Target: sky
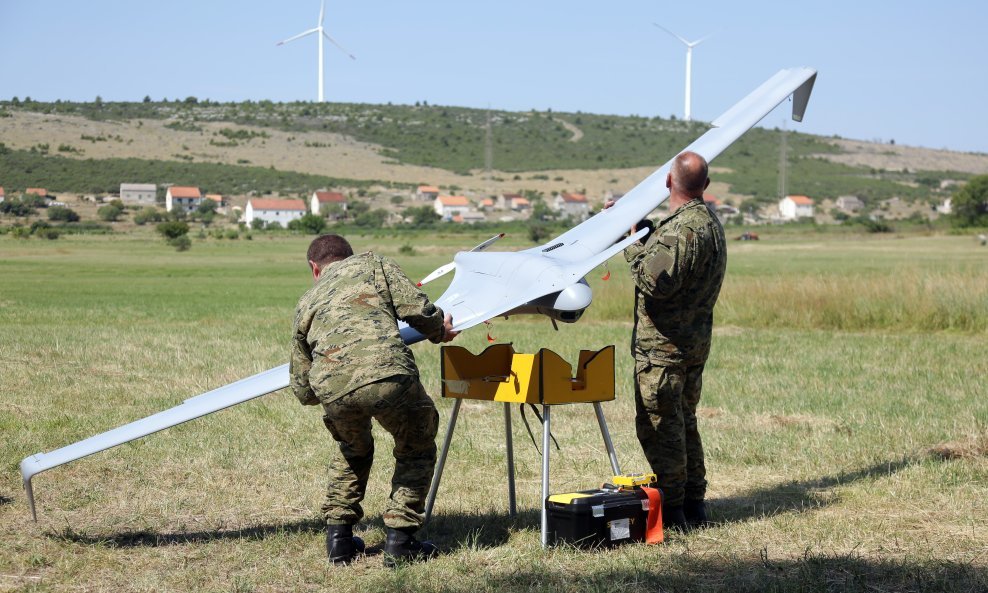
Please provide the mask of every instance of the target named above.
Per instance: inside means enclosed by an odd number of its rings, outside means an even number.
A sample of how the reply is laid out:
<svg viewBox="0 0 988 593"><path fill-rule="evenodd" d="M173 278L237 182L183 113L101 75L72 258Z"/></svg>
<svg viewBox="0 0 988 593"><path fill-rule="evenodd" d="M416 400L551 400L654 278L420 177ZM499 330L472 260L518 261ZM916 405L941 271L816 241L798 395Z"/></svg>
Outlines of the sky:
<svg viewBox="0 0 988 593"><path fill-rule="evenodd" d="M820 73L803 123L788 122L787 128L814 134L988 154L988 34L988 3L971 0L949 2L872 0L807 2L713 0L705 2L542 0L483 2L443 0L327 0L325 28L356 60L327 43L325 49L325 100L339 102L447 105L521 111L529 109L625 115L683 117L686 46L657 27L657 22L690 41L710 36L693 50L693 119L711 121L782 67L811 66ZM317 42L314 34L279 47L276 42L317 26L321 0L88 0L0 0L0 98L139 101L144 97L176 99L315 101L317 97ZM786 116L781 108L768 115L761 125L780 128Z"/></svg>

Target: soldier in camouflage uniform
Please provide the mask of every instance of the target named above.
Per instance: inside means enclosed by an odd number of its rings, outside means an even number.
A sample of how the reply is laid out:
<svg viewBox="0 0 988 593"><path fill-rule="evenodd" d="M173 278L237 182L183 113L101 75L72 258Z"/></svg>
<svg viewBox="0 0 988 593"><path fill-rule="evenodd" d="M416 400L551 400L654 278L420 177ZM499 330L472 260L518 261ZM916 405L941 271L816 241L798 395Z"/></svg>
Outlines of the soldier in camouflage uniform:
<svg viewBox="0 0 988 593"><path fill-rule="evenodd" d="M631 352L635 359L637 435L664 495L663 508L664 524L681 529L701 526L707 522L704 500L707 485L701 440L697 425L696 410L701 395L702 375L710 349L714 306L720 291L726 268L726 243L722 226L703 201L703 193L709 183L706 161L698 153L686 152L677 157L667 177L670 214L661 221L644 242L629 246L625 252L635 284L635 321Z"/></svg>
<svg viewBox="0 0 988 593"><path fill-rule="evenodd" d="M371 432L371 417L394 437L395 466L390 499L383 517L388 533L384 551L390 564L396 558L433 556L437 549L428 542L419 542L412 534L422 525L424 504L436 460L437 410L420 382L414 357L400 336L397 321L402 319L434 343L447 342L455 337L450 316L442 314L391 260L369 252L355 255L347 241L338 235L324 235L312 241L307 254L315 285L299 301L295 316L290 367L290 384L296 397L305 405L323 405L323 421L340 448L330 465L327 498L322 508L327 524L327 552L334 563L347 564L363 549L363 543L352 535L352 526L364 516L361 506L373 460L374 444Z"/></svg>

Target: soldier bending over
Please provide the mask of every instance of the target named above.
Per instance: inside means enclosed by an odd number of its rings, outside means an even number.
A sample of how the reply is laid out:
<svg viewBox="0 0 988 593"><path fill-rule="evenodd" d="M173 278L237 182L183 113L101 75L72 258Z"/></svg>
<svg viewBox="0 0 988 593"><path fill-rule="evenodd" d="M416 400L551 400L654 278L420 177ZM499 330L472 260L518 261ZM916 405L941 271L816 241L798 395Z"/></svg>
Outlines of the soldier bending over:
<svg viewBox="0 0 988 593"><path fill-rule="evenodd" d="M421 384L414 357L399 335L397 320L402 319L434 343L448 342L458 334L452 330L452 318L434 305L391 260L370 252L354 255L349 242L337 235L324 235L315 239L308 248L307 257L315 285L299 299L295 317L290 366L290 383L296 397L305 405L323 405L323 421L340 448L330 464L328 492L322 509L327 525L327 553L333 564L347 564L363 551L363 542L352 534L352 526L363 517L362 504L374 454L371 417L393 436L395 464L390 500L383 517L387 530L384 562L393 566L398 559L420 559L435 556L439 550L429 542L419 542L413 535L424 521L424 504L436 461L437 409Z"/></svg>

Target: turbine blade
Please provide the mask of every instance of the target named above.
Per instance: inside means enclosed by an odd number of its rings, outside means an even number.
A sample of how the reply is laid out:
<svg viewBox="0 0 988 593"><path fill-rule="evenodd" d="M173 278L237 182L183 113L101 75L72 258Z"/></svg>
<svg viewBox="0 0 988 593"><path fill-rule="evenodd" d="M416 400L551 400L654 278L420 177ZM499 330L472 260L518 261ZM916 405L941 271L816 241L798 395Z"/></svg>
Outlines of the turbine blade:
<svg viewBox="0 0 988 593"><path fill-rule="evenodd" d="M276 45L283 45L290 42L318 31L318 29L314 28L294 36L278 42Z"/></svg>
<svg viewBox="0 0 988 593"><path fill-rule="evenodd" d="M690 45L688 41L682 37L668 29L657 23L652 24L657 27L671 35L683 43L688 46Z"/></svg>
<svg viewBox="0 0 988 593"><path fill-rule="evenodd" d="M351 54L323 30L323 34L326 38L328 40L339 49L345 53L349 57L354 60L356 59L354 55Z"/></svg>
<svg viewBox="0 0 988 593"><path fill-rule="evenodd" d="M321 3L320 13L319 18L319 26L321 27L324 21L325 4L325 0L323 0Z"/></svg>
<svg viewBox="0 0 988 593"><path fill-rule="evenodd" d="M698 45L712 36L712 34L709 34L689 44L690 47L694 47Z"/></svg>

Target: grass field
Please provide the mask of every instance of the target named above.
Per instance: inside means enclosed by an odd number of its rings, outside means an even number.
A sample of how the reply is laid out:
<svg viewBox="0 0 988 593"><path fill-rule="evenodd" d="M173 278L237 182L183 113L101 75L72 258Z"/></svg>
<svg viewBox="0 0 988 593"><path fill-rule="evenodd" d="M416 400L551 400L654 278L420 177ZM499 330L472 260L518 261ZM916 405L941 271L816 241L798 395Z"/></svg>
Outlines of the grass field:
<svg viewBox="0 0 988 593"><path fill-rule="evenodd" d="M293 307L310 282L304 262L305 237L199 242L182 254L140 230L130 235L71 236L52 242L0 238L0 591L464 591L988 591L988 400L984 395L988 366L988 252L966 237L769 237L758 243L731 243L729 273L718 309L713 352L706 371L700 422L707 453L713 528L671 537L661 546L630 545L610 551L541 550L538 527L541 461L516 413L514 427L520 516L508 520L503 423L498 406L465 401L428 536L449 552L433 562L388 570L375 555L344 569L327 568L319 508L325 484L325 463L333 444L316 410L300 406L289 392L280 392L39 475L34 481L40 522L32 523L18 473L19 461L175 405L185 398L285 362ZM591 275L596 301L580 323L554 331L547 320L496 320L490 333L524 353L548 346L574 361L579 348L618 347L618 399L603 406L624 470L646 469L633 429L632 364L629 354L631 287L622 258L610 261L611 280ZM590 406L556 407L552 425L562 451L552 453L552 491L593 488L610 473ZM399 254L407 238L350 237L358 250L370 248L396 258L412 277L420 277L481 238L437 235L414 240L417 255ZM382 431L360 533L372 548L383 543L382 511L391 469L390 440ZM439 394L438 348L424 343L413 347L429 392ZM455 342L476 352L487 345L484 328L475 328ZM439 400L443 436L452 402Z"/></svg>

